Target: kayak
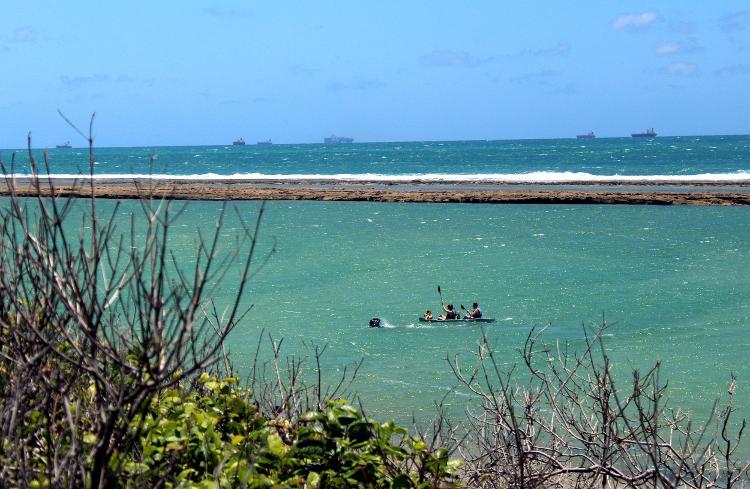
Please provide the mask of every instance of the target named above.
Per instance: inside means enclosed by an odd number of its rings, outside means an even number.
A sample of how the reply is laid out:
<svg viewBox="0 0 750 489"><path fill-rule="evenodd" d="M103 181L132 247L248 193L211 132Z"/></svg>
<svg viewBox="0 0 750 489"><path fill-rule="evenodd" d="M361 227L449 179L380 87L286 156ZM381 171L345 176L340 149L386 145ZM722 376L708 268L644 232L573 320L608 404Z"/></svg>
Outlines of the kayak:
<svg viewBox="0 0 750 489"><path fill-rule="evenodd" d="M418 322L431 323L491 323L495 322L495 318L473 318L461 319L449 320L431 319L427 319L420 317Z"/></svg>

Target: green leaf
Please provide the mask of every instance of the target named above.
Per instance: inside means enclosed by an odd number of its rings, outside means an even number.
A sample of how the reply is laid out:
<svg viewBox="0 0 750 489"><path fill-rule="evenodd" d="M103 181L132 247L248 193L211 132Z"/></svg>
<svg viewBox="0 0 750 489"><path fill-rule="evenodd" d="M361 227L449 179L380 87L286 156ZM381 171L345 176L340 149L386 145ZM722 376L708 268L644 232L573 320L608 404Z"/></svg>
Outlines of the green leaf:
<svg viewBox="0 0 750 489"><path fill-rule="evenodd" d="M267 437L267 441L270 451L275 455L279 457L283 456L287 452L288 448L283 442L281 438L277 433L273 433Z"/></svg>
<svg viewBox="0 0 750 489"><path fill-rule="evenodd" d="M356 422L350 426L348 431L348 435L351 440L355 442L366 442L372 438L372 432L369 423L363 422Z"/></svg>
<svg viewBox="0 0 750 489"><path fill-rule="evenodd" d="M215 481L211 479L203 479L205 480L199 482L195 487L199 488L200 489L219 489L219 484Z"/></svg>
<svg viewBox="0 0 750 489"><path fill-rule="evenodd" d="M459 459L453 459L448 461L446 465L446 469L447 473L452 475L457 473L459 469L463 466L463 461Z"/></svg>
<svg viewBox="0 0 750 489"><path fill-rule="evenodd" d="M413 483L409 477L403 474L401 474L394 479L391 484L391 489L408 489L413 487Z"/></svg>
<svg viewBox="0 0 750 489"><path fill-rule="evenodd" d="M321 476L317 472L311 471L308 475L306 480L306 484L308 488L314 489L319 487L321 482Z"/></svg>

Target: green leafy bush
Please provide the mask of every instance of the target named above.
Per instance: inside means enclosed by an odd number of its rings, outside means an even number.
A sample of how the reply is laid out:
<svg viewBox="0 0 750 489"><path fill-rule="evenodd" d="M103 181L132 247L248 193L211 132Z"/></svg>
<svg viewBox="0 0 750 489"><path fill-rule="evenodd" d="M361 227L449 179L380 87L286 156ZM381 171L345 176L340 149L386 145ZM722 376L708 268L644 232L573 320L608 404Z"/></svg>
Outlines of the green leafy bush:
<svg viewBox="0 0 750 489"><path fill-rule="evenodd" d="M152 402L145 413L134 420L131 429L140 442L130 450L119 451L111 463L124 487L215 488L243 487L256 488L316 488L375 487L411 488L449 487L455 484L454 476L460 464L449 459L445 450L430 451L423 441L390 422L380 423L366 417L346 401L329 401L320 411L306 413L295 425L285 419L262 416L251 402L251 391L238 386L235 377L219 380L204 374L191 386L181 386L166 390Z"/></svg>

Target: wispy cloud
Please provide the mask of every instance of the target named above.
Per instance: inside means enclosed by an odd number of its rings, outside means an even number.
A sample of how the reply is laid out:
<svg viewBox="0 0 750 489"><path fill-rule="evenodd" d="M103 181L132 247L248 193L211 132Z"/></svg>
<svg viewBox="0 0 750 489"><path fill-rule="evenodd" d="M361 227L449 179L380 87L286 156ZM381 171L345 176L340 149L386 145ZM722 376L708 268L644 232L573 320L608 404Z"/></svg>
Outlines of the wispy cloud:
<svg viewBox="0 0 750 489"><path fill-rule="evenodd" d="M746 64L744 65L737 65L727 66L719 69L714 72L714 74L720 77L725 77L725 78L741 76L746 76L750 75L750 64Z"/></svg>
<svg viewBox="0 0 750 489"><path fill-rule="evenodd" d="M60 77L60 81L68 88L75 88L90 84L106 82L110 80L109 76L101 74L93 74L95 75L75 76L68 76L64 75Z"/></svg>
<svg viewBox="0 0 750 489"><path fill-rule="evenodd" d="M629 14L625 14L618 17L612 22L612 28L616 31L631 31L629 32L639 31L647 29L657 20L658 16L655 12L648 12Z"/></svg>
<svg viewBox="0 0 750 489"><path fill-rule="evenodd" d="M577 93L577 89L574 84L564 80L561 72L549 69L525 73L510 79L511 82L519 86L532 88L543 92L549 95L571 95Z"/></svg>
<svg viewBox="0 0 750 489"><path fill-rule="evenodd" d="M1 105L0 106L0 110L6 110L21 107L24 105L20 102L16 101L12 102L11 102Z"/></svg>
<svg viewBox="0 0 750 489"><path fill-rule="evenodd" d="M307 77L311 76L316 73L317 70L300 64L294 64L289 66L287 70L290 75L296 76Z"/></svg>
<svg viewBox="0 0 750 489"><path fill-rule="evenodd" d="M251 16L251 12L247 10L223 6L217 4L212 6L204 8L203 11L205 14L213 17L230 18L246 18Z"/></svg>
<svg viewBox="0 0 750 489"><path fill-rule="evenodd" d="M72 76L62 75L60 78L61 83L68 88L77 88L82 86L113 82L118 84L125 83L134 83L139 81L127 75L122 75L112 76L105 74L94 74L90 75L84 75Z"/></svg>
<svg viewBox="0 0 750 489"><path fill-rule="evenodd" d="M31 43L35 42L38 38L37 32L33 27L29 26L23 26L14 30L11 38L13 42L18 43Z"/></svg>
<svg viewBox="0 0 750 489"><path fill-rule="evenodd" d="M696 76L699 72L699 66L693 63L680 62L676 62L670 64L663 67L660 71L664 74L675 76Z"/></svg>
<svg viewBox="0 0 750 489"><path fill-rule="evenodd" d="M664 42L657 44L655 50L656 54L661 55L669 55L676 54L680 52L680 44L676 42Z"/></svg>
<svg viewBox="0 0 750 489"><path fill-rule="evenodd" d="M701 47L694 38L679 42L662 42L657 44L655 48L655 53L662 56L691 53L699 51Z"/></svg>
<svg viewBox="0 0 750 489"><path fill-rule="evenodd" d="M693 22L687 21L674 21L669 24L669 29L673 32L681 34L687 34L687 35L695 33L698 29L698 25Z"/></svg>
<svg viewBox="0 0 750 489"><path fill-rule="evenodd" d="M541 57L551 57L565 55L569 53L571 49L571 45L566 42L559 42L554 46L537 49L528 49L523 51L522 55L526 56Z"/></svg>
<svg viewBox="0 0 750 489"><path fill-rule="evenodd" d="M477 67L493 61L495 57L480 58L464 51L442 50L437 50L430 53L420 56L419 60L421 64L426 66L443 67L466 67L468 68Z"/></svg>
<svg viewBox="0 0 750 489"><path fill-rule="evenodd" d="M546 70L541 70L527 73L511 78L513 83L524 85L545 85L550 83L554 79L560 76L560 72L548 69Z"/></svg>
<svg viewBox="0 0 750 489"><path fill-rule="evenodd" d="M730 32L750 30L750 10L748 10L726 15L720 18L719 23L722 30Z"/></svg>
<svg viewBox="0 0 750 489"><path fill-rule="evenodd" d="M367 79L359 77L356 77L350 81L335 81L331 82L327 85L327 89L334 92L345 91L353 91L377 89L385 86L386 84L380 80L372 79Z"/></svg>

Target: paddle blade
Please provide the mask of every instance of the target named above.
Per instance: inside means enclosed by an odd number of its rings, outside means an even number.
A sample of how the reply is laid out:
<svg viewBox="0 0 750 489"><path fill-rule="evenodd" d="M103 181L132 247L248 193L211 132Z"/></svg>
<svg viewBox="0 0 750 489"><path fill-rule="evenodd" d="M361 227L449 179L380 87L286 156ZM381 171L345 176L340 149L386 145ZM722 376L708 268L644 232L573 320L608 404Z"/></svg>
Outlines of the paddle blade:
<svg viewBox="0 0 750 489"><path fill-rule="evenodd" d="M462 303L460 306L462 310L466 311L467 310Z"/></svg>
<svg viewBox="0 0 750 489"><path fill-rule="evenodd" d="M441 289L441 288L438 284L437 289L439 294L442 294Z"/></svg>

